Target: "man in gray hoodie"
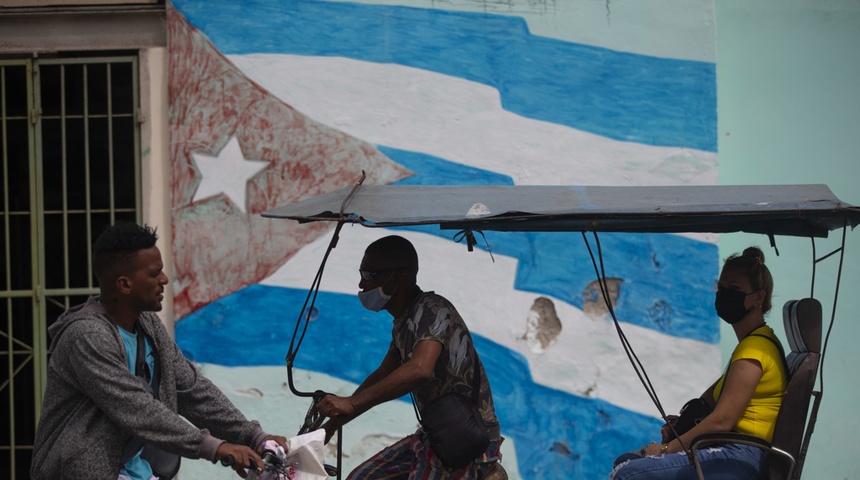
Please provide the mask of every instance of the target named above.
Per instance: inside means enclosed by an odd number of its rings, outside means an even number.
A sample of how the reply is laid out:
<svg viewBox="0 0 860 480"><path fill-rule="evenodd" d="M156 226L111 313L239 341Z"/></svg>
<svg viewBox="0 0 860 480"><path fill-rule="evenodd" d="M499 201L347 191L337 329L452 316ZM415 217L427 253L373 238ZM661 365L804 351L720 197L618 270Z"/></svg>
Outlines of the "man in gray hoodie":
<svg viewBox="0 0 860 480"><path fill-rule="evenodd" d="M157 238L154 228L128 223L121 223L107 228L96 241L93 248L93 266L100 288L100 295L68 310L50 327L51 355L42 412L35 438L31 474L32 479L131 479L170 478L178 467L178 456L213 461L230 458L237 473L244 476L244 467L264 465L258 453L263 440L273 439L286 449L286 438L265 434L257 421L248 421L220 390L200 373L183 355L155 313L161 310L165 286L168 282L159 250L155 245ZM148 454L160 451L162 459L167 457L167 472L158 470L163 464Z"/></svg>

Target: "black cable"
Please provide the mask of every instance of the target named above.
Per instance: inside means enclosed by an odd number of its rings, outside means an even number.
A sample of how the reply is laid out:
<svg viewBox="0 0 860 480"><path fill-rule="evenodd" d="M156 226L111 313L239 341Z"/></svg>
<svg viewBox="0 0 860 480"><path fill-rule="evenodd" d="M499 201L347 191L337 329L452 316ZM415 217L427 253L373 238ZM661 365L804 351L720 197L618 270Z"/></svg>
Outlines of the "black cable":
<svg viewBox="0 0 860 480"><path fill-rule="evenodd" d="M844 258L847 227L847 219L843 227L843 233L841 242L841 246L839 250L839 261L832 308L830 321L822 348L819 372L819 392L823 397L824 371L824 361L828 343L835 321L836 310ZM822 258L822 260L835 253L835 251L830 254Z"/></svg>
<svg viewBox="0 0 860 480"><path fill-rule="evenodd" d="M600 241L596 231L592 232L598 252L599 266L584 230L582 236L591 259L602 295L617 332L623 348L641 383L663 419L673 432L684 450L691 454L689 449L680 438L668 418L643 365L631 346L618 321L608 291Z"/></svg>
<svg viewBox="0 0 860 480"><path fill-rule="evenodd" d="M293 393L298 396L311 397L319 394L319 391L313 392L302 392L295 388L293 381L292 370L293 363L305 336L310 322L310 318L313 311L316 299L318 294L324 268L330 253L336 244L339 233L344 222L338 222L331 242L325 253L320 266L297 319L296 323L285 360L287 365L288 381L288 386ZM301 326L301 333L298 337L298 343L296 339Z"/></svg>
<svg viewBox="0 0 860 480"><path fill-rule="evenodd" d="M812 234L810 236L812 247L812 260L813 258L812 265L811 279L810 292L810 298L814 298L814 292L816 272L817 260L816 255L816 249L815 238Z"/></svg>
<svg viewBox="0 0 860 480"><path fill-rule="evenodd" d="M319 291L324 270L331 251L336 247L341 229L347 218L344 213L347 204L363 183L366 178L366 173L362 169L362 174L359 180L353 187L341 204L338 221L333 234L302 307L298 316L285 359L287 365L288 385L292 393L298 396L313 397L325 393L318 390L314 392L302 392L296 389L293 382L292 369L293 363L305 336ZM301 327L301 335L297 334Z"/></svg>

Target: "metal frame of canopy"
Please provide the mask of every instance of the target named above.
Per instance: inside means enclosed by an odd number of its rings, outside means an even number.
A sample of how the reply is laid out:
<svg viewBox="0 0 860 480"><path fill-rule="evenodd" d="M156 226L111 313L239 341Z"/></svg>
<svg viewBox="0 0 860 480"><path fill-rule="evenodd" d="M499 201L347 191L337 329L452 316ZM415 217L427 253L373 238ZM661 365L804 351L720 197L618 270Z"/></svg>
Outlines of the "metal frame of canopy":
<svg viewBox="0 0 860 480"><path fill-rule="evenodd" d="M292 366L308 326L326 262L344 224L352 223L375 228L438 224L441 229L462 230L471 251L476 242L473 231L491 231L580 232L590 253L603 297L622 344L640 380L663 418L667 416L641 364L629 344L616 318L606 285L598 232L661 233L730 233L739 232L765 234L778 255L774 237L780 235L813 238L812 289L814 293L815 264L835 254L840 254L832 313L819 368L823 368L823 356L834 320L844 254L845 233L860 224L860 207L841 202L826 185L662 186L456 186L363 185L364 174L358 184L264 212L263 217L295 220L301 223L320 221L336 222L334 233L299 316L286 358L289 388L298 396L313 397L300 434L318 428L323 419L314 407L326 392L301 392L293 385ZM814 238L827 238L829 231L843 228L841 247L816 259ZM804 445L808 444L823 391L823 373L820 386ZM586 235L590 231L596 243L599 267ZM336 474L339 480L341 472L341 446L339 441Z"/></svg>

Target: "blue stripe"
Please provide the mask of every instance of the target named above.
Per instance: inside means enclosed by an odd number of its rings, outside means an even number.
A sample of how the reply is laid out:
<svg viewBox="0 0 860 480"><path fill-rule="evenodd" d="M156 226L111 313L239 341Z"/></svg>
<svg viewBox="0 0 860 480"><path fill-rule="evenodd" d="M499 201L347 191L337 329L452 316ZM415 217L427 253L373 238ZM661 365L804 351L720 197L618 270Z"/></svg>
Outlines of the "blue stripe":
<svg viewBox="0 0 860 480"><path fill-rule="evenodd" d="M719 321L713 309L714 286L718 277L718 246L675 235L663 234L622 234L602 233L599 238L606 276L623 279L615 311L619 320L656 330L666 334L717 344L719 340ZM493 252L518 259L518 268L514 288L556 298L582 309L586 296L593 297L586 289L597 276L583 236L574 233L518 232L484 232L484 237L477 235L481 246L485 239ZM416 174L397 183L428 185L512 185L512 180L508 176L458 164L424 154L380 147L381 151ZM436 226L402 228L451 239L456 232L440 229ZM588 235L589 244L596 257L598 244ZM492 266L488 260L487 273L492 274Z"/></svg>
<svg viewBox="0 0 860 480"><path fill-rule="evenodd" d="M659 427L658 421L599 400L577 396L534 383L526 361L521 355L476 334L475 343L491 381L497 412L505 436L514 440L520 472L524 478L605 478L616 455L652 440ZM295 329L296 321L308 292L294 289L253 285L201 308L184 318L176 327L176 338L181 349L194 361L231 366L282 365ZM373 314L363 309L355 296L320 292L315 305L319 311L319 317L309 325L294 365L295 368L321 372L358 384L378 366L390 340L391 321L387 313ZM299 383L295 388L311 393L319 388L315 385Z"/></svg>
<svg viewBox="0 0 860 480"><path fill-rule="evenodd" d="M384 146L377 146L378 150L415 174L395 183L399 185L461 185L465 186L510 185L514 185L514 181L510 176L450 161L420 152L402 150Z"/></svg>
<svg viewBox="0 0 860 480"><path fill-rule="evenodd" d="M194 26L203 31L223 54L278 53L317 56L338 56L380 63L395 63L467 79L496 88L500 92L503 108L526 117L561 124L614 139L652 145L685 147L715 152L717 147L716 82L714 63L669 59L621 52L531 35L523 18L489 14L308 0L245 0L241 1L176 0L172 3Z"/></svg>

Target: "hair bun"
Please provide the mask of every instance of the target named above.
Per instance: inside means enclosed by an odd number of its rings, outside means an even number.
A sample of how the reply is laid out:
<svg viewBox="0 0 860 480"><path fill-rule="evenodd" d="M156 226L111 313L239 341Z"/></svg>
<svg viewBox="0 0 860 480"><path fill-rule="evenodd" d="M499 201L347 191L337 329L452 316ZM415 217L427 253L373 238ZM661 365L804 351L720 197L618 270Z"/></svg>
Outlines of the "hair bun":
<svg viewBox="0 0 860 480"><path fill-rule="evenodd" d="M765 258L764 253L757 247L748 247L743 251L742 256L755 258L757 260L762 264L764 264Z"/></svg>

